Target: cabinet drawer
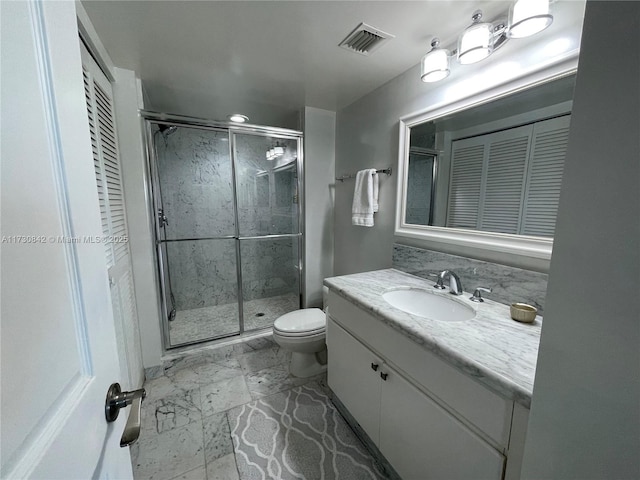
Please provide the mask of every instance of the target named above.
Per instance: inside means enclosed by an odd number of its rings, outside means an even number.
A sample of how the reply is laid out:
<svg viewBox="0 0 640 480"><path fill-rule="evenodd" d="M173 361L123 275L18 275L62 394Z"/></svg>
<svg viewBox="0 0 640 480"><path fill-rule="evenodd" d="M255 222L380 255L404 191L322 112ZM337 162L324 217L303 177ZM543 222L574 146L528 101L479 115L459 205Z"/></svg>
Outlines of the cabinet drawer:
<svg viewBox="0 0 640 480"><path fill-rule="evenodd" d="M394 365L402 370L404 374L449 408L453 410L483 432L501 449L507 449L509 439L513 402L505 399L467 376L435 355L330 290L328 302L330 315L335 321Z"/></svg>

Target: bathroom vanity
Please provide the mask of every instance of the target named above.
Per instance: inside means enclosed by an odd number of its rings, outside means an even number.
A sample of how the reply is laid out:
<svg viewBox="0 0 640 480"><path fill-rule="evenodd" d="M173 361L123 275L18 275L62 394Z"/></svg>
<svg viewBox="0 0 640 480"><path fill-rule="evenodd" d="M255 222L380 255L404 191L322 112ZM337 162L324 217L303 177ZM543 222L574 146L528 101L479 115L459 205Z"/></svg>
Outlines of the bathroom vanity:
<svg viewBox="0 0 640 480"><path fill-rule="evenodd" d="M519 479L541 327L540 317L531 324L521 324L510 319L508 306L487 300L483 303L470 302L468 293L455 297L447 292L434 290L432 282L392 269L324 279L329 289L327 322L328 382L338 406L347 409L346 416L357 422L356 430L364 431L378 450L404 480L435 478L502 479ZM452 300L460 306L475 311L475 317L462 321L437 320L408 313L392 306L383 299L383 294L391 290L413 288Z"/></svg>

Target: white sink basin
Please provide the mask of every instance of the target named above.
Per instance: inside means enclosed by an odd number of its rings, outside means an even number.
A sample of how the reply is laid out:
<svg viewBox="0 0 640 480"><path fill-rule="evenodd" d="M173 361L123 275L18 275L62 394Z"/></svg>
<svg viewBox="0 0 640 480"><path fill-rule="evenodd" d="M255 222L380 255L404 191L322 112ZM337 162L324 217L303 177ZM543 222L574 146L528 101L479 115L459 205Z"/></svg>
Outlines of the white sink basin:
<svg viewBox="0 0 640 480"><path fill-rule="evenodd" d="M475 312L471 307L458 302L451 298L434 294L426 290L414 288L387 291L382 295L383 299L392 306L408 313L419 316L439 321L452 322L464 321L471 319L475 316Z"/></svg>

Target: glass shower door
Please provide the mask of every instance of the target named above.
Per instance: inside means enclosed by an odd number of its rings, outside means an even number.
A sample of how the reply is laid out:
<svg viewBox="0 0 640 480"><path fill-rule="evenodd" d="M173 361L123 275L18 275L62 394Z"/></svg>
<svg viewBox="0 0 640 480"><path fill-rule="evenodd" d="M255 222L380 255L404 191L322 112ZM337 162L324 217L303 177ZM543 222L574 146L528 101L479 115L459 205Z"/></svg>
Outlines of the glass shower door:
<svg viewBox="0 0 640 480"><path fill-rule="evenodd" d="M168 320L165 326L171 347L232 335L240 332L240 319L238 301L237 254L232 165L228 131L189 127L152 124L156 158L154 175L154 201L158 215L157 228L158 250L161 266L161 280L163 284L165 314Z"/></svg>
<svg viewBox="0 0 640 480"><path fill-rule="evenodd" d="M434 222L434 210L435 190L437 170L437 154L416 151L412 148L409 153L408 166L405 222L409 224L426 225L440 225Z"/></svg>
<svg viewBox="0 0 640 480"><path fill-rule="evenodd" d="M238 206L238 225L241 265L243 326L245 330L252 330L271 326L278 316L300 308L301 298L300 252L301 236L299 193L300 186L299 161L300 146L297 138L235 133L233 137L233 147L236 172L236 190Z"/></svg>

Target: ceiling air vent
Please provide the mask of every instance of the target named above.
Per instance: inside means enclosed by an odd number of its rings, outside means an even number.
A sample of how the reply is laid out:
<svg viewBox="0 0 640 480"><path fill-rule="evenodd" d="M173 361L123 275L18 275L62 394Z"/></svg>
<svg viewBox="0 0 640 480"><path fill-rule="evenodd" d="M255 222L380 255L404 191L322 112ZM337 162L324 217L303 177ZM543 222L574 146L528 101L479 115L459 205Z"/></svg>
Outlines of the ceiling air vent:
<svg viewBox="0 0 640 480"><path fill-rule="evenodd" d="M395 36L384 32L376 28L361 22L338 46L362 55L369 55L389 40L396 37Z"/></svg>

